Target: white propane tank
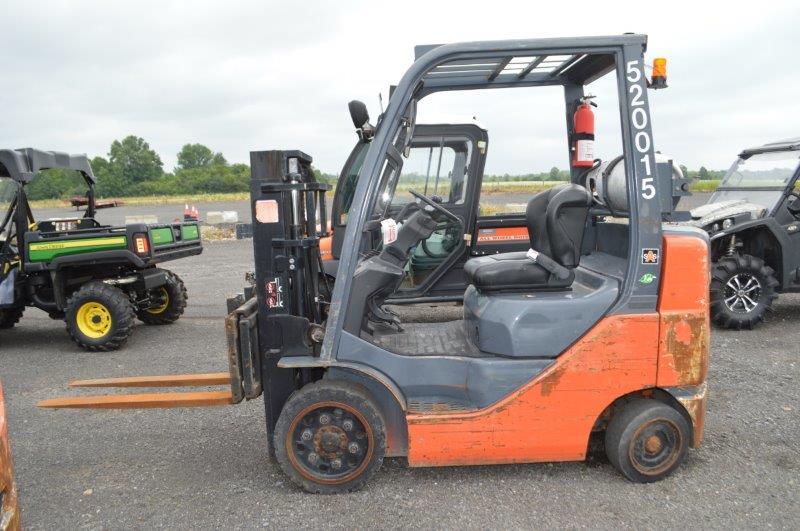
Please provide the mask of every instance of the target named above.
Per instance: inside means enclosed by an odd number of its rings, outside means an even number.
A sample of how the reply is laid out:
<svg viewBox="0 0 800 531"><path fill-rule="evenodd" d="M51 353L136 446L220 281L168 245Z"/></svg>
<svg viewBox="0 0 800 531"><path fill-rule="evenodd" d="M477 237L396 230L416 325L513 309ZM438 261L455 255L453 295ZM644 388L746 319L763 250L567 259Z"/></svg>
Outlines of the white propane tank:
<svg viewBox="0 0 800 531"><path fill-rule="evenodd" d="M596 202L607 207L614 212L625 213L628 209L626 175L624 161L622 155L610 160L602 162L587 171L584 175L584 186L591 191ZM656 165L670 162L672 159L672 180L685 178L682 171L671 156L660 153L655 153Z"/></svg>

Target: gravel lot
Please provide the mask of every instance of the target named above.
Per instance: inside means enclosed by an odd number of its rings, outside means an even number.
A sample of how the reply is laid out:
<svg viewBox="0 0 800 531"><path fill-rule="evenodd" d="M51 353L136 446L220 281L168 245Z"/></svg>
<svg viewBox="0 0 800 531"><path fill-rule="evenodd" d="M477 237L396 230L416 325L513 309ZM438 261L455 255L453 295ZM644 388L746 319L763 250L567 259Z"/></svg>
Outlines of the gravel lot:
<svg viewBox="0 0 800 531"><path fill-rule="evenodd" d="M737 332L713 330L709 406L704 443L673 476L660 483L644 486L628 483L601 458L582 463L418 469L405 468L402 460L389 460L362 493L330 497L309 496L290 486L278 469L267 460L262 401L224 408L134 411L46 411L35 408L37 400L70 393L65 386L71 378L226 370L223 323L226 296L238 291L252 262L251 241L209 243L203 256L179 261L171 267L185 279L191 299L186 316L171 327L138 326L125 350L112 353L85 353L71 343L62 325L37 310L29 310L18 327L0 335L0 373L5 389L24 526L29 529L122 528L384 527L467 528L523 527L682 528L800 527L799 379L800 375L800 296L782 296L768 322L757 330Z"/></svg>

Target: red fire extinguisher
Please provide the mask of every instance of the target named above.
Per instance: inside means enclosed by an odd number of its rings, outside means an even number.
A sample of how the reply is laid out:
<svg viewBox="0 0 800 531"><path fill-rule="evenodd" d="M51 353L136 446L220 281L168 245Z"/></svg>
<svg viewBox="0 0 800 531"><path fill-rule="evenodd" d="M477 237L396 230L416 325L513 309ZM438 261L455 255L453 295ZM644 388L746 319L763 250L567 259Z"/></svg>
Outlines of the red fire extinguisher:
<svg viewBox="0 0 800 531"><path fill-rule="evenodd" d="M590 100L595 97L591 95L581 98L578 106L574 114L573 150L572 167L593 167L595 158L594 149L595 132L595 118L591 106L598 106Z"/></svg>

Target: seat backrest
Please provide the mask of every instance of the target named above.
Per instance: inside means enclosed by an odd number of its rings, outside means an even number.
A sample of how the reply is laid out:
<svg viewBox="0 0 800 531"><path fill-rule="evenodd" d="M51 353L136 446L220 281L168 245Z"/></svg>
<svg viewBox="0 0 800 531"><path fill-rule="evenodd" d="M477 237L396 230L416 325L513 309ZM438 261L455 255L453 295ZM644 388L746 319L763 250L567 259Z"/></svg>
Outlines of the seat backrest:
<svg viewBox="0 0 800 531"><path fill-rule="evenodd" d="M532 248L550 257L565 267L574 268L579 262L583 237L591 199L589 192L582 186L574 184L558 186L538 194L530 200L526 212L528 230Z"/></svg>
<svg viewBox="0 0 800 531"><path fill-rule="evenodd" d="M548 205L553 196L565 188L568 185L559 185L547 190L540 192L532 197L527 205L526 214L526 220L531 246L534 249L548 256L552 255L546 226L547 212Z"/></svg>

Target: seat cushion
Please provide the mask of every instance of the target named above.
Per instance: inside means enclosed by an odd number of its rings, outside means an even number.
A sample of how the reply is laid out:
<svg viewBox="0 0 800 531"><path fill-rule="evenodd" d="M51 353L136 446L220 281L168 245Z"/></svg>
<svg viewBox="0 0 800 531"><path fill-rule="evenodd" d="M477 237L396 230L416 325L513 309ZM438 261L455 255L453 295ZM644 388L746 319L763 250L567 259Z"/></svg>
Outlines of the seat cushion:
<svg viewBox="0 0 800 531"><path fill-rule="evenodd" d="M526 256L526 252L512 252L473 258L467 261L463 267L469 283L482 291L522 291L540 289L555 289L569 287L574 279L574 275L571 271L569 278L562 280L558 279Z"/></svg>

